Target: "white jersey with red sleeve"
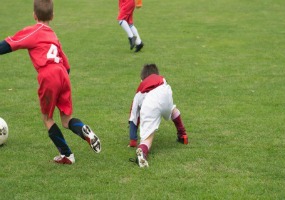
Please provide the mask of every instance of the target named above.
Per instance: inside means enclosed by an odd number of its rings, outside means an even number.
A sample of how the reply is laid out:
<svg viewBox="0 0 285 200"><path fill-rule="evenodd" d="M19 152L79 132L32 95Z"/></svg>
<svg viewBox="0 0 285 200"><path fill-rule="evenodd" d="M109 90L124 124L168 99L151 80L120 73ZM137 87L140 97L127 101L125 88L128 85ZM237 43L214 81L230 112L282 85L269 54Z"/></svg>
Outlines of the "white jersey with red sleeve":
<svg viewBox="0 0 285 200"><path fill-rule="evenodd" d="M68 61L68 60L63 51L60 43L56 35L52 29L48 26L42 23L38 23L32 26L29 26L19 31L13 36L8 36L5 40L11 47L12 51L15 51L19 49L27 49L32 62L35 68L38 73L41 68L46 66L50 64L62 64L65 69L69 71L70 67Z"/></svg>
<svg viewBox="0 0 285 200"><path fill-rule="evenodd" d="M135 122L133 123L138 126L139 122L140 110L141 107L145 97L147 93L161 85L165 84L166 82L166 81L163 76L153 74L149 76L142 81L137 89L136 94L134 97L131 108L130 116L129 121Z"/></svg>

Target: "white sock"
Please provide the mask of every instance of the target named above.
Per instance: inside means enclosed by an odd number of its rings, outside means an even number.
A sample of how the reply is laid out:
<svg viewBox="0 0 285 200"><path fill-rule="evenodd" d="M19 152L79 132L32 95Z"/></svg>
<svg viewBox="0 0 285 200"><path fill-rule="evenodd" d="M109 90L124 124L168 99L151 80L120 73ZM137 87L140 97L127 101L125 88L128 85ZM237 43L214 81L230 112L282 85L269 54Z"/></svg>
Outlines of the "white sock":
<svg viewBox="0 0 285 200"><path fill-rule="evenodd" d="M120 26L124 29L127 34L129 38L132 38L134 35L130 27L129 28L129 24L124 20L120 20L119 23Z"/></svg>
<svg viewBox="0 0 285 200"><path fill-rule="evenodd" d="M137 45L141 44L142 41L141 40L140 36L139 36L137 28L133 25L131 25L130 28L132 32L136 37L135 45L136 44Z"/></svg>

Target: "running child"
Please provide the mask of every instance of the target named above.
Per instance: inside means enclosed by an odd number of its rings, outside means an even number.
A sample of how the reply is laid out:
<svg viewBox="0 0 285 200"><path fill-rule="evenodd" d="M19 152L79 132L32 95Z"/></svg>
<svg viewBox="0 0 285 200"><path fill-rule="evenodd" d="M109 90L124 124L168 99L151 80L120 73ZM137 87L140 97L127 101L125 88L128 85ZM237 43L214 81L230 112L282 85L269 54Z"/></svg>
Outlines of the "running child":
<svg viewBox="0 0 285 200"><path fill-rule="evenodd" d="M42 115L42 119L46 128L47 128L49 137L57 148L60 154L54 158L54 162L61 164L72 164L76 161L74 155L66 142L60 129L53 119L55 107L59 108L62 126L70 130L88 142L92 149L98 154L101 150L101 144L99 139L89 126L84 124L80 119L74 118L72 116L73 107L72 109L71 85L69 77L70 67L68 60L62 49L62 47L54 31L49 27L49 23L53 18L53 0L34 0L34 18L36 22L34 25L25 27L25 28L17 32L14 36L10 36L0 42L0 54L6 54L21 49L27 49L34 67L38 74L37 78L39 86L38 89L38 96Z"/></svg>
<svg viewBox="0 0 285 200"><path fill-rule="evenodd" d="M135 46L135 52L139 52L143 47L144 45L140 37L137 29L134 25L133 20L133 13L136 7L136 5L135 0L119 0L119 13L117 19L120 25L126 33L127 33L130 45L130 50L132 50ZM141 4L139 4L137 8L141 8Z"/></svg>

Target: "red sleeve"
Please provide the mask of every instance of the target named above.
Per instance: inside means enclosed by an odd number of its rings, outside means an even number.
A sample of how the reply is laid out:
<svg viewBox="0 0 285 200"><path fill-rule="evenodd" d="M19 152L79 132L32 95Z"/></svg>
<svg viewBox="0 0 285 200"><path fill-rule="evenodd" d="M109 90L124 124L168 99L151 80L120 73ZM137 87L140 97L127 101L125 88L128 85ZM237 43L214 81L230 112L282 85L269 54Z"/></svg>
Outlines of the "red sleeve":
<svg viewBox="0 0 285 200"><path fill-rule="evenodd" d="M35 43L34 44L33 37L29 37L34 34L35 30L34 31L31 27L27 27L17 32L14 36L10 36L5 39L5 40L11 47L12 51L15 51L19 49L28 49L33 48Z"/></svg>
<svg viewBox="0 0 285 200"><path fill-rule="evenodd" d="M28 49L31 60L34 66L37 71L41 68L46 66L50 64L62 64L65 69L69 70L70 68L68 60L62 49L61 45L56 35L52 29L48 26L42 23L37 23L37 24L25 28L18 32L14 36L6 37L6 41L11 47L12 51L20 49Z"/></svg>
<svg viewBox="0 0 285 200"><path fill-rule="evenodd" d="M63 59L62 60L63 64L66 69L67 70L71 69L70 68L69 62L67 57L63 51L61 45L60 46L60 52L59 50L60 54L59 56Z"/></svg>
<svg viewBox="0 0 285 200"><path fill-rule="evenodd" d="M164 77L159 75L153 74L149 76L142 81L139 86L137 90L137 92L146 93L150 91L163 84L164 82Z"/></svg>

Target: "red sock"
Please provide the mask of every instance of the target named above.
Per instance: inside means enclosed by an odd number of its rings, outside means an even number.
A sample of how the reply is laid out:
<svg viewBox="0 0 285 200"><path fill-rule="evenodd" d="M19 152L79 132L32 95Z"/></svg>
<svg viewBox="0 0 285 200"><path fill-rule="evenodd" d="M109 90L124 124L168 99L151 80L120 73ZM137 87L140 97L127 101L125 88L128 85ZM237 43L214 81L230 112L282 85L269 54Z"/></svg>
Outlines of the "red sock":
<svg viewBox="0 0 285 200"><path fill-rule="evenodd" d="M147 146L148 145L142 144L141 144L137 147L140 148L141 148L146 158L147 158L149 150Z"/></svg>
<svg viewBox="0 0 285 200"><path fill-rule="evenodd" d="M171 121L175 122L174 123L176 127L177 131L177 135L183 136L181 135L187 135L186 132L184 125L181 118L181 115L180 115Z"/></svg>

